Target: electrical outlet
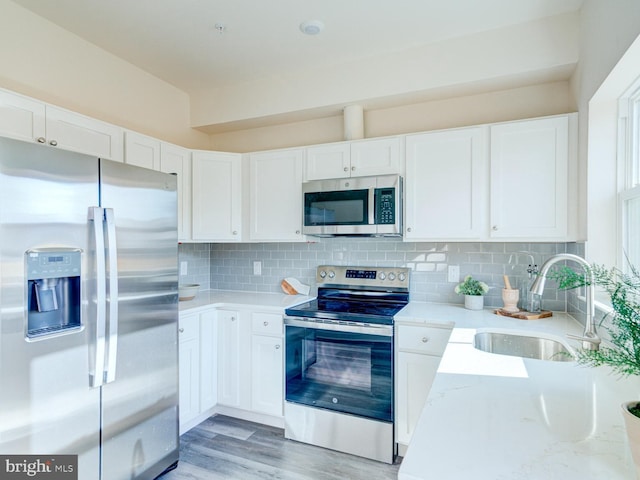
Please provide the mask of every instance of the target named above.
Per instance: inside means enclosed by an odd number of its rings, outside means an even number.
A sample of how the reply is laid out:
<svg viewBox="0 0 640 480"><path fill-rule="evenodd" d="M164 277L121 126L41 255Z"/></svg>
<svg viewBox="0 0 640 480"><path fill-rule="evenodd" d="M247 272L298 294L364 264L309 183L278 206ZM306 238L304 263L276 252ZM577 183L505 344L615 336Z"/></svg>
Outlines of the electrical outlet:
<svg viewBox="0 0 640 480"><path fill-rule="evenodd" d="M180 264L180 273L179 271L180 276L186 276L188 271L188 262L186 261L181 261Z"/></svg>
<svg viewBox="0 0 640 480"><path fill-rule="evenodd" d="M261 261L254 261L253 264L253 274L256 275L261 275Z"/></svg>
<svg viewBox="0 0 640 480"><path fill-rule="evenodd" d="M448 268L448 282L455 283L459 282L460 280L460 267L457 265L449 265Z"/></svg>

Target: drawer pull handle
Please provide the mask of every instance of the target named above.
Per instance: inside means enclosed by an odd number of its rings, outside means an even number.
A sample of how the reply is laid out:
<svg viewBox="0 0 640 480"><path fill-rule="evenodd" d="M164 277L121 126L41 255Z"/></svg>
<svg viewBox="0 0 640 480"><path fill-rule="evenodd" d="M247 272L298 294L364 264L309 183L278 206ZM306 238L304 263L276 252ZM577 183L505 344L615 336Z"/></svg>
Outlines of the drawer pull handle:
<svg viewBox="0 0 640 480"><path fill-rule="evenodd" d="M423 342L421 343L426 343L430 340L429 339L428 337L423 337L421 341Z"/></svg>
<svg viewBox="0 0 640 480"><path fill-rule="evenodd" d="M179 328L179 332L182 333L184 333L184 328Z"/></svg>

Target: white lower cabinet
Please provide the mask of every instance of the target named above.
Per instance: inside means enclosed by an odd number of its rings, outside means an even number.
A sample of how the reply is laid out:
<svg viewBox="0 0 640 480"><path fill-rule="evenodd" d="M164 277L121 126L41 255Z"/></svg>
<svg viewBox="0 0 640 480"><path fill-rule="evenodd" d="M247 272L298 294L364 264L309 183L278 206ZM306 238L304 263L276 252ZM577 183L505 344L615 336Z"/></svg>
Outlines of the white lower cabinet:
<svg viewBox="0 0 640 480"><path fill-rule="evenodd" d="M210 309L200 313L179 315L179 413L180 433L183 433L210 415L216 405L217 393L217 330L215 320L215 309Z"/></svg>
<svg viewBox="0 0 640 480"><path fill-rule="evenodd" d="M218 407L230 407L224 413L250 419L256 419L252 414L261 414L281 418L283 413L283 322L281 313L277 313L246 310L222 310L218 311Z"/></svg>
<svg viewBox="0 0 640 480"><path fill-rule="evenodd" d="M179 419L182 433L183 426L198 415L199 411L200 358L199 345L199 323L198 314L179 317Z"/></svg>
<svg viewBox="0 0 640 480"><path fill-rule="evenodd" d="M396 363L396 407L395 430L396 442L405 447L409 444L416 424L424 406L434 379L443 353L446 347L452 328L446 324L441 326L410 324L401 324L397 326L396 345L397 356Z"/></svg>

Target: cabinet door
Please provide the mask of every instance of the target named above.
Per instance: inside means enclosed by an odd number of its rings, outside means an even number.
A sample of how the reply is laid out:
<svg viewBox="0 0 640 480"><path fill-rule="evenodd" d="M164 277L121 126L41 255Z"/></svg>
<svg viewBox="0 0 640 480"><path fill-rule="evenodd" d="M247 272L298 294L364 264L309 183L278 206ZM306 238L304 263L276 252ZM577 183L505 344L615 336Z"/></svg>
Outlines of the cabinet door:
<svg viewBox="0 0 640 480"><path fill-rule="evenodd" d="M487 196L488 184L486 144L486 130L481 127L412 135L406 137L406 201L405 238L410 240L463 239L480 239L486 229L487 213Z"/></svg>
<svg viewBox="0 0 640 480"><path fill-rule="evenodd" d="M41 102L25 97L8 92L0 90L0 136L9 137L25 141L33 142L38 141L42 143L46 142L45 117L45 105Z"/></svg>
<svg viewBox="0 0 640 480"><path fill-rule="evenodd" d="M176 174L178 178L178 239L181 241L186 241L191 239L191 152L185 148L165 143L161 143L160 148L160 170L166 173Z"/></svg>
<svg viewBox="0 0 640 480"><path fill-rule="evenodd" d="M441 357L404 352L398 352L396 403L396 441L403 444L408 444L410 440L425 403L438 368Z"/></svg>
<svg viewBox="0 0 640 480"><path fill-rule="evenodd" d="M237 154L229 154L213 152L193 152L192 157L192 170L193 174L192 193L192 240L221 241L241 241L241 156Z"/></svg>
<svg viewBox="0 0 640 480"><path fill-rule="evenodd" d="M124 159L125 163L153 170L159 170L160 166L160 141L156 139L130 131L126 131L124 145Z"/></svg>
<svg viewBox="0 0 640 480"><path fill-rule="evenodd" d="M119 127L72 112L55 107L46 105L46 133L47 143L62 149L74 151L102 158L118 161L123 161L123 130Z"/></svg>
<svg viewBox="0 0 640 480"><path fill-rule="evenodd" d="M351 166L350 168L352 177L393 174L402 174L404 169L402 165L399 138L384 138L385 139L355 141L351 145Z"/></svg>
<svg viewBox="0 0 640 480"><path fill-rule="evenodd" d="M198 333L199 327L198 315L189 315L187 316L180 316L179 323L179 379L180 425L184 424L197 416L200 410L199 402L200 398L199 388L200 382L199 366L200 362Z"/></svg>
<svg viewBox="0 0 640 480"><path fill-rule="evenodd" d="M250 220L249 237L251 241L303 241L302 228L302 165L303 151L299 149L252 154L249 158L250 170L250 209L249 216Z"/></svg>
<svg viewBox="0 0 640 480"><path fill-rule="evenodd" d="M568 233L568 117L564 116L495 125L491 127L491 238L526 238L530 240L542 240L565 239Z"/></svg>
<svg viewBox="0 0 640 480"><path fill-rule="evenodd" d="M199 378L200 390L200 413L201 413L215 406L217 401L217 376L218 334L216 320L216 311L212 309L199 315L199 322L200 334L199 338L200 364Z"/></svg>
<svg viewBox="0 0 640 480"><path fill-rule="evenodd" d="M242 379L241 366L241 330L239 314L237 311L221 310L217 310L218 332L218 403L227 406L239 407L241 403L241 383Z"/></svg>
<svg viewBox="0 0 640 480"><path fill-rule="evenodd" d="M349 177L351 174L351 151L349 142L336 144L324 145L310 147L306 148L305 169L304 175L305 181Z"/></svg>
<svg viewBox="0 0 640 480"><path fill-rule="evenodd" d="M252 351L251 356L252 360L251 373L252 386L251 390L252 402L252 411L278 416L283 416L283 337L276 337L260 335L252 335Z"/></svg>

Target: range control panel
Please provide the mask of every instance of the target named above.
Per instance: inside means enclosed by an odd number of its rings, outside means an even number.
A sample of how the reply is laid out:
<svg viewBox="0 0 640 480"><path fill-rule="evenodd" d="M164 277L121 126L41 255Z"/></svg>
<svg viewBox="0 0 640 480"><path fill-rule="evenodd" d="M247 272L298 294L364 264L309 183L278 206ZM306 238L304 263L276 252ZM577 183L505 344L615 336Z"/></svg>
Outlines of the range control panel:
<svg viewBox="0 0 640 480"><path fill-rule="evenodd" d="M409 283L410 269L401 267L370 267L348 266L330 266L325 265L317 267L316 280L318 286L337 285L359 286L366 287L392 287L409 288Z"/></svg>

